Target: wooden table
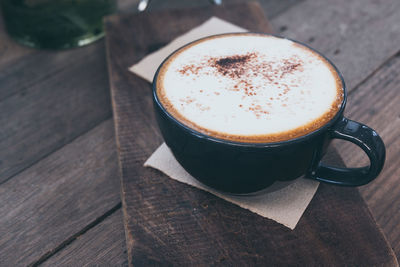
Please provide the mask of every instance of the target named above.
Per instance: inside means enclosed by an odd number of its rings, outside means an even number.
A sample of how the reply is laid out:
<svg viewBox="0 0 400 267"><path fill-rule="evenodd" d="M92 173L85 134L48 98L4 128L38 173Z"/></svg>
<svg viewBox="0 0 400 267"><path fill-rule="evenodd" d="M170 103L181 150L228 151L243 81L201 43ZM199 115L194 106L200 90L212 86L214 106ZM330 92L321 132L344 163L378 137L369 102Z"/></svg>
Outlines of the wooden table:
<svg viewBox="0 0 400 267"><path fill-rule="evenodd" d="M1 23L0 35L0 204L0 266L53 265L75 266L90 265L127 265L127 260L120 197L119 175L103 40L85 47L66 51L38 51L18 45L8 38ZM334 1L304 0L265 0L262 4L275 29L281 34L307 43L326 54L341 69L350 90L346 116L375 128L382 135L387 147L387 158L386 165L380 177L370 184L359 189L399 259L400 257L400 138L400 110L400 2L396 0L338 0ZM337 141L335 145L349 166L362 165L367 161L361 152L353 146ZM166 4L161 1L153 1L153 9L207 5L207 1L171 1ZM124 12L135 7L138 1L120 0L120 9Z"/></svg>

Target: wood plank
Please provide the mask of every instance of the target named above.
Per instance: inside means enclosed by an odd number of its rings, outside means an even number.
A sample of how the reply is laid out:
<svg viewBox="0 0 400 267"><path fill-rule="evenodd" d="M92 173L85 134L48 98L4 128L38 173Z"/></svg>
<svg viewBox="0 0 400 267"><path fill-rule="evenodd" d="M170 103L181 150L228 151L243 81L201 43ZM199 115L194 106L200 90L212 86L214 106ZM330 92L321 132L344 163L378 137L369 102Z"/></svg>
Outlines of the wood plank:
<svg viewBox="0 0 400 267"><path fill-rule="evenodd" d="M155 265L159 264L192 265L266 265L309 265L316 266L325 264L338 265L381 265L397 266L396 258L376 224L356 189L321 185L320 189L295 230L291 231L275 222L261 217L200 190L194 189L170 179L156 170L143 168L142 164L146 159L162 141L156 127L152 110L150 85L143 80L127 72L127 66L149 51L149 47L166 42L193 25L193 21L204 20L204 14L199 10L182 12L160 13L155 16L148 15L113 17L106 20L108 56L113 104L122 177L122 194L129 261L131 265ZM268 24L263 23L264 19L255 5L249 11L243 6L236 10L231 8L224 18L252 30L269 31ZM172 32L160 31L161 23L164 27L173 28ZM125 34L131 32L135 25L143 25L132 34ZM334 154L332 158L338 160L338 155ZM244 14L249 18L241 21Z"/></svg>
<svg viewBox="0 0 400 267"><path fill-rule="evenodd" d="M350 90L362 81L399 50L400 36L400 0L367 0L363 1L353 0L322 1L316 0L307 0L295 6L275 19L271 21L275 29L279 29L282 35L304 42L319 50L332 60L343 74L347 85Z"/></svg>
<svg viewBox="0 0 400 267"><path fill-rule="evenodd" d="M367 7L372 3L362 4L361 8L355 6L358 2L352 1L348 4L341 5L349 8L342 8L338 11L335 9L338 5L329 3L322 5L312 1L308 1L298 5L273 22L279 27L284 24L288 25L287 34L292 37L306 41L311 39L310 33L319 37L315 40L313 45L318 48L332 44L337 44L338 42L342 45L347 42L349 47L354 49L360 47L354 44L354 39L353 37L350 42L348 37L352 37L359 29L363 25L368 21L378 21L374 23L390 30L388 31L377 31L379 34L392 34L396 39L399 34L393 34L393 28L396 30L397 23L388 24L388 22L393 22L394 15L387 16L387 10L396 10L396 5L397 1L382 5L377 5L380 9L384 8L385 12L373 12L368 9L369 13L365 11L362 7ZM48 136L52 137L45 140L42 139L39 145L36 139L25 142L18 137L6 139L13 134L8 131L10 128L16 128L27 123L18 118L16 125L8 126L3 128L2 138L3 144L2 148L6 147L9 148L11 144L23 144L22 147L27 148L25 151L31 151L34 153L28 153L22 156L21 147L13 147L11 151L7 153L7 157L0 157L2 170L0 180L7 179L22 169L27 167L52 151L60 147L64 144L89 128L80 129L77 127L68 131L57 131L57 134L50 134L46 127L42 127L38 133L37 128L24 130L27 136L35 135ZM84 117L81 113L75 116L81 118L79 121L83 124L87 123L91 127L108 116L110 111L101 106L108 101L107 89L94 81L95 85L91 88L93 89L91 97L81 99L79 102L84 103L90 103L94 100L100 101L95 104L87 110L100 110L105 112L98 117L95 112L86 112ZM21 85L23 94L13 101L17 103L30 103L31 108L25 112L33 116L27 121L41 121L41 119L46 119L47 112L42 112L43 102L39 106L35 106L35 99L28 99L24 96L30 91L23 89L24 83L20 84L16 81L20 79L9 79L11 84ZM384 58L389 56L393 52L386 50L397 43L395 39L391 42L384 42L384 47L378 46L379 53L375 53L376 45L366 50L360 49L358 51L370 51L367 56L361 56L357 58L360 60L368 60L374 65L371 69L375 68L379 61L374 58L378 54ZM91 69L96 68L95 72L99 75L100 79L105 79L104 64L104 59L101 63L95 59L103 59L100 55L102 49L100 44L98 44L99 48L94 49L93 61L89 64L82 63L83 59L79 59L76 64L82 66L82 69ZM53 130L61 124L61 128L65 127L72 120L67 116L74 116L75 111L68 110L66 111L61 111L62 117L56 117L43 123L50 126L49 129ZM361 69L371 65L361 62L358 67L352 68L347 72L338 64L345 74L349 81L360 81L360 78L354 77L353 71L357 72ZM72 94L65 95L54 102L59 108L71 106L75 101L69 98ZM45 72L31 71L32 75L28 75L28 77L46 77ZM31 61L30 70L34 69L34 62L44 62L42 58L33 56ZM338 32L339 19L341 21L342 29L346 28L344 35L335 35L334 32ZM362 30L363 36L379 39L370 34L364 34L368 27L365 26ZM7 121L10 113L6 112L1 115ZM326 49L328 54L336 51L336 45L335 49L331 48ZM27 71L27 69L21 69L13 74L23 76L18 73ZM350 55L346 52L342 56L345 61ZM330 16L320 16L321 12L331 14ZM356 15L348 14L351 10L356 11ZM83 91L83 88L77 85L77 91ZM55 65L53 69L49 64L49 70L58 69ZM361 42L366 45L371 45L372 42ZM386 35L379 40L388 40ZM5 54L15 54L15 51L10 51ZM43 82L42 86L46 87L47 82ZM2 93L4 89L9 87L6 86L1 89ZM372 44L377 44L381 42L375 41ZM90 79L88 74L84 79ZM82 119L89 117L86 122ZM43 75L34 75L38 73L43 73ZM69 58L74 58L72 53ZM298 27L303 30L297 31ZM97 87L101 88L96 92ZM306 20L303 18L312 18ZM322 28L318 25L324 25ZM36 95L40 97L41 93ZM91 121L94 116L94 122ZM3 148L2 151L8 151ZM46 95L47 91L42 94ZM96 94L95 98L92 94ZM336 13L341 12L339 15ZM53 140L58 137L59 139Z"/></svg>
<svg viewBox="0 0 400 267"><path fill-rule="evenodd" d="M124 231L122 209L119 209L100 223L81 236L77 237L77 240L44 262L41 266L128 266L126 251L125 238Z"/></svg>
<svg viewBox="0 0 400 267"><path fill-rule="evenodd" d="M367 185L360 188L361 193L366 200L375 218L385 233L398 257L400 258L400 186L399 182L400 172L400 111L399 107L400 99L400 53L396 56L375 73L351 95L349 96L347 109L345 115L353 119L362 122L374 128L380 134L384 141L387 149L387 154L385 166L379 178ZM351 166L355 166L364 160L363 153L344 143L337 143L337 147L344 160Z"/></svg>
<svg viewBox="0 0 400 267"><path fill-rule="evenodd" d="M0 242L0 261L10 265L25 266L39 260L42 256L53 252L56 248L61 246L70 238L120 203L120 186L118 178L118 170L112 120L108 120L92 130L15 177L7 182L1 185L0 190Z"/></svg>
<svg viewBox="0 0 400 267"><path fill-rule="evenodd" d="M0 179L0 184L14 175L75 138L111 116L111 110L103 39L91 45L74 49L55 51L36 50L20 45L12 40L5 32L4 23L0 18L0 102L2 128L0 130Z"/></svg>
<svg viewBox="0 0 400 267"><path fill-rule="evenodd" d="M110 102L103 41L85 47L63 51L41 51L25 48L15 43L7 37L2 29L0 37L5 36L0 45L0 54L6 55L0 57L0 102L1 115L0 120L2 127L0 131L0 183L33 164L44 157L111 116ZM274 4L269 11L272 15L286 7L283 3L292 4L292 0L287 0L280 4ZM136 4L136 0L132 1L124 1L125 8L131 7ZM179 4L185 5L186 1Z"/></svg>
<svg viewBox="0 0 400 267"><path fill-rule="evenodd" d="M52 253L69 238L103 215L115 204L119 197L119 184L117 180L110 186L111 181L104 176L117 175L116 162L111 162L115 148L108 141L100 142L101 137L112 140L113 127L111 122L107 122L53 154L44 159L48 155L109 116L110 112L108 87L105 69L103 43L99 42L91 46L57 53L33 51L37 54L21 55L20 59L13 57L6 62L2 56L1 61L7 69L7 62L12 62L12 71L5 73L1 72L2 81L6 80L7 86L0 87L6 99L0 103L2 129L0 131L0 163L3 181L41 159L41 162L27 169L1 186L3 203L13 202L16 198L18 203L4 205L1 211L4 224L10 227L6 231L3 227L0 232L5 233L0 240L0 261L5 260L11 264L24 265L42 258L46 254ZM90 153L94 145L98 155L105 157L99 166L106 171L99 175L90 165L91 160L101 161ZM84 201L93 197L99 198L93 203ZM16 50L7 48L7 53L20 53ZM53 189L61 183L68 192L61 188ZM93 187L105 189L95 193ZM24 221L29 216L24 213L28 210L32 218ZM85 153L90 154L86 160L82 158ZM55 208L48 207L52 202ZM111 192L103 193L108 188ZM85 138L87 144L80 139ZM81 186L79 179L85 184ZM13 76L16 80L11 79L9 75ZM50 169L45 170L44 164ZM73 207L70 211L67 205ZM63 200L64 206L60 207ZM76 212L78 208L81 213Z"/></svg>
<svg viewBox="0 0 400 267"><path fill-rule="evenodd" d="M33 61L29 60L23 62L20 67L9 79L15 78L19 75L23 76L30 71L27 67L34 68L31 63L43 61L47 63L41 63L39 68L47 71L49 75L42 81L27 85L29 87L20 94L15 94L0 103L0 122L2 126L0 130L0 183L44 157L111 116L110 100L104 54L104 44L100 43L94 46L73 50L65 54L61 53L61 58L68 55L72 58L71 64L52 74L51 69L57 69L61 62L56 58L60 54L54 54L47 57L35 56ZM80 56L81 60L74 62L75 55Z"/></svg>
<svg viewBox="0 0 400 267"><path fill-rule="evenodd" d="M134 265L166 264L187 265L217 265L222 263L228 265L264 265L278 266L283 265L322 266L328 264L335 266L347 265L361 266L374 265L397 266L395 257L381 234L376 235L376 225L372 218L366 219L364 214L369 214L368 209L354 189L334 187L322 185L294 231L288 229L276 223L233 205L205 192L189 188L185 185L177 183L157 173L151 175L143 173L149 181L128 189L134 190L126 201L144 201L145 208L130 209L128 216L132 217L128 226L130 230L127 237L132 243L132 255L130 259ZM155 196L152 192L156 186L165 193ZM355 221L350 214L357 214ZM175 193L179 190L180 194Z"/></svg>
<svg viewBox="0 0 400 267"><path fill-rule="evenodd" d="M68 73L68 71L77 71L83 63L86 68L96 68L95 64L102 66L104 63L104 46L103 42L97 42L92 45L80 48L69 50L55 51L47 50L35 50L31 53L21 55L12 61L1 59L0 64L0 89L0 101L15 94L19 94L23 95L31 90L35 90L34 86L46 84L52 76L56 76L63 71L78 81L82 76L77 73ZM19 54L15 51L11 51L12 54ZM97 66L97 71L100 71ZM58 76L60 78L63 76Z"/></svg>

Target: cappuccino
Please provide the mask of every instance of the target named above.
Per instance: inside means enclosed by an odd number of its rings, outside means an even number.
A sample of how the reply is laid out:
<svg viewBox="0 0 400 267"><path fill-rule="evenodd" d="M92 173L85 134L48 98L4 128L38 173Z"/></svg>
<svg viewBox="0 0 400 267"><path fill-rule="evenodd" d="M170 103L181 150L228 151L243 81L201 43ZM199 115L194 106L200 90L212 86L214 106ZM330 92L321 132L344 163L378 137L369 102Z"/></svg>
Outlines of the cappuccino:
<svg viewBox="0 0 400 267"><path fill-rule="evenodd" d="M309 48L293 41L268 35L249 33L238 33L213 36L192 43L180 49L167 59L161 67L155 81L157 97L166 111L184 125L199 132L216 138L238 142L251 143L264 143L284 141L303 136L320 128L332 119L341 107L344 93L342 81L332 65L324 58Z"/></svg>

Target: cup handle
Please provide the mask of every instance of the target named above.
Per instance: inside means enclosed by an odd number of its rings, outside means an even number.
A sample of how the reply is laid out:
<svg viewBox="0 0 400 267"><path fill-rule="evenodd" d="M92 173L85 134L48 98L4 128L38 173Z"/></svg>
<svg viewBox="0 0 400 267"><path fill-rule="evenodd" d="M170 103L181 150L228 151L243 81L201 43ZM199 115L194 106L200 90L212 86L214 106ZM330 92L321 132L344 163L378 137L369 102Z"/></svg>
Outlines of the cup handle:
<svg viewBox="0 0 400 267"><path fill-rule="evenodd" d="M370 162L369 166L358 168L342 168L329 166L321 162L320 155L315 155L313 164L308 173L308 177L326 183L345 186L359 186L367 184L378 176L383 167L385 159L385 146L379 135L372 129L367 126L344 117L331 128L329 138L334 139L342 139L353 143L362 148L369 158Z"/></svg>

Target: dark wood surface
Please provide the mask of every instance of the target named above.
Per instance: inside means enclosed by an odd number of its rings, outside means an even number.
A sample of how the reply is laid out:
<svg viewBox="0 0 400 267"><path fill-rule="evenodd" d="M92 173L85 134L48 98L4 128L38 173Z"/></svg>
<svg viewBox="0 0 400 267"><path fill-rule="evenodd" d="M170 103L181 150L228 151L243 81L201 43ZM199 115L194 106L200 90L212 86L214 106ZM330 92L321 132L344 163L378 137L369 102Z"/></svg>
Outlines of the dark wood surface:
<svg viewBox="0 0 400 267"><path fill-rule="evenodd" d="M379 129L387 148L387 161L382 173L373 184L365 186L360 188L361 193L368 201L369 206L377 221L385 231L388 238L397 254L400 255L400 218L399 189L400 169L399 165L400 153L400 73L400 54L398 53L377 71L365 83L361 84L349 99L346 116L368 123ZM362 162L366 162L363 153L355 149L342 143L338 143L338 148L344 160L351 166L355 166Z"/></svg>
<svg viewBox="0 0 400 267"><path fill-rule="evenodd" d="M0 195L2 206L0 210L0 266L24 266L41 262L61 266L102 265L125 265L127 259L120 207L120 188L107 74L104 40L82 48L60 51L40 51L20 46L8 38L0 18L0 161ZM400 2L396 0L349 0L322 1L264 0L261 4L272 24L281 34L304 41L326 54L340 67L353 92L349 95L349 101L356 104L347 108L348 116L371 126L381 134L388 147L386 165L381 176L370 184L359 189L398 257L400 256L400 225L399 147L399 116L397 104L399 100L399 58L395 55L399 52L400 20ZM162 4L163 0L154 0L153 10L175 7L208 5L206 0L185 1L171 0L171 5ZM363 159L360 152L344 144L339 151L348 164L359 164ZM132 12L138 0L119 0L121 12ZM381 88L388 97L382 97Z"/></svg>
<svg viewBox="0 0 400 267"><path fill-rule="evenodd" d="M257 3L232 6L162 12L151 14L116 16L106 18L106 41L115 125L121 171L122 197L127 248L130 265L173 264L179 266L202 265L281 265L285 264L309 266L324 265L379 265L391 266L397 263L396 257L372 217L357 189L336 187L322 185L294 231L290 230L274 221L256 215L205 192L174 181L157 171L142 166L145 161L162 141L152 111L151 84L128 72L128 67L148 53L148 49L168 42L214 15L253 31L273 32ZM330 162L341 163L338 154L331 149ZM242 21L243 16L247 16L246 20Z"/></svg>

